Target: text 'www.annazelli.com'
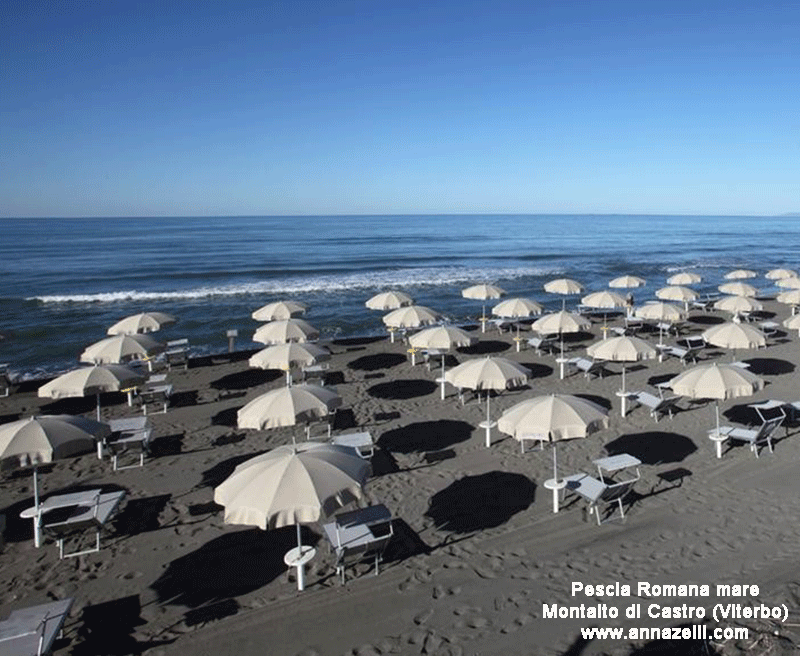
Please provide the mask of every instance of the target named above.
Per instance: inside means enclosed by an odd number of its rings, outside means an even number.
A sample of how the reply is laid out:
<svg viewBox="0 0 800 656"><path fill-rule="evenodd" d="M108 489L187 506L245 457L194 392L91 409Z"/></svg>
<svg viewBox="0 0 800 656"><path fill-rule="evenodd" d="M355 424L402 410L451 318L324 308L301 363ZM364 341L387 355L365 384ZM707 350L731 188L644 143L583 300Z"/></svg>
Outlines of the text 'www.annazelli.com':
<svg viewBox="0 0 800 656"><path fill-rule="evenodd" d="M689 626L679 627L640 627L620 628L601 627L581 628L580 632L583 639L588 640L600 639L625 640L704 640L711 639L715 641L730 640L745 640L749 638L749 630L745 627L718 627L710 628L704 624L694 624Z"/></svg>

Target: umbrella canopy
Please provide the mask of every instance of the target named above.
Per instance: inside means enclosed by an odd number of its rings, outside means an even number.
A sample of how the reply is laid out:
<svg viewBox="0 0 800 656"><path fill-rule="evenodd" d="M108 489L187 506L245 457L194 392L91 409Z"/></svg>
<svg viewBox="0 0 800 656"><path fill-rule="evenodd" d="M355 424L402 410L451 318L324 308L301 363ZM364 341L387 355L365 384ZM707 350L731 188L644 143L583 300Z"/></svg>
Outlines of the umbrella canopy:
<svg viewBox="0 0 800 656"><path fill-rule="evenodd" d="M315 522L342 506L363 496L362 488L372 470L368 461L358 456L353 449L334 445L321 445L314 443L304 443L292 446L281 446L238 465L230 476L214 490L214 501L224 507L224 521L228 524L241 524L260 527L265 530L295 524Z"/></svg>
<svg viewBox="0 0 800 656"><path fill-rule="evenodd" d="M798 276L797 272L793 270L784 268L778 268L768 271L765 275L766 278L772 280L779 280Z"/></svg>
<svg viewBox="0 0 800 656"><path fill-rule="evenodd" d="M625 363L657 358L657 350L647 342L639 338L631 336L620 336L600 341L587 347L587 353L595 359L622 362L622 384L620 393L621 405L621 416L626 417L626 404Z"/></svg>
<svg viewBox="0 0 800 656"><path fill-rule="evenodd" d="M578 314L567 312L563 310L555 313L548 314L534 321L531 327L533 330L541 334L554 334L575 333L591 329L591 322L586 318Z"/></svg>
<svg viewBox="0 0 800 656"><path fill-rule="evenodd" d="M250 367L265 369L281 369L287 371L287 382L291 382L289 370L294 367L311 365L330 359L330 353L327 349L310 343L289 343L270 346L254 354L248 361Z"/></svg>
<svg viewBox="0 0 800 656"><path fill-rule="evenodd" d="M119 334L99 341L86 348L79 358L81 362L101 364L117 364L134 360L140 360L145 359L164 351L164 346L149 336L140 334Z"/></svg>
<svg viewBox="0 0 800 656"><path fill-rule="evenodd" d="M544 284L544 290L549 293L569 295L578 294L582 293L585 289L582 284L572 279L564 278L552 280Z"/></svg>
<svg viewBox="0 0 800 656"><path fill-rule="evenodd" d="M670 276L667 280L668 285L676 285L678 286L696 284L702 282L702 277L696 273L693 272L683 271Z"/></svg>
<svg viewBox="0 0 800 656"><path fill-rule="evenodd" d="M654 302L652 303L647 303L635 310L634 315L638 318L657 321L672 322L681 321L685 316L685 311L678 307L672 304L663 302Z"/></svg>
<svg viewBox="0 0 800 656"><path fill-rule="evenodd" d="M790 278L779 279L775 284L779 287L786 289L800 289L800 278L796 277L788 277Z"/></svg>
<svg viewBox="0 0 800 656"><path fill-rule="evenodd" d="M81 397L93 394L97 395L97 419L100 420L100 393L113 392L141 385L145 382L144 376L123 365L108 364L77 369L62 375L43 385L38 390L38 397L58 398Z"/></svg>
<svg viewBox="0 0 800 656"><path fill-rule="evenodd" d="M764 308L761 303L752 298L744 296L726 296L714 302L713 307L716 309L734 314L760 311Z"/></svg>
<svg viewBox="0 0 800 656"><path fill-rule="evenodd" d="M724 278L728 280L737 280L748 279L757 277L757 272L750 270L742 269L738 269L728 273L724 275Z"/></svg>
<svg viewBox="0 0 800 656"><path fill-rule="evenodd" d="M475 338L471 336L463 330L454 326L437 326L422 330L409 338L409 344L415 348L442 349L448 350L454 348L469 346L475 342Z"/></svg>
<svg viewBox="0 0 800 656"><path fill-rule="evenodd" d="M713 326L702 333L703 337L707 343L724 348L735 349L746 349L762 347L766 345L766 337L761 331L749 325L735 322L728 322Z"/></svg>
<svg viewBox="0 0 800 656"><path fill-rule="evenodd" d="M776 300L782 303L790 305L800 305L800 289L792 289L782 292L777 295Z"/></svg>
<svg viewBox="0 0 800 656"><path fill-rule="evenodd" d="M302 343L315 340L319 338L319 331L307 322L301 319L288 319L270 322L257 329L253 337L253 341L270 345L292 342Z"/></svg>
<svg viewBox="0 0 800 656"><path fill-rule="evenodd" d="M730 364L711 363L696 366L683 372L671 380L670 387L675 393L695 399L710 399L723 400L748 396L764 388L764 381L744 368Z"/></svg>
<svg viewBox="0 0 800 656"><path fill-rule="evenodd" d="M167 326L175 324L177 320L174 316L160 312L145 312L126 317L109 328L107 332L108 335L144 333L153 332L157 331Z"/></svg>
<svg viewBox="0 0 800 656"><path fill-rule="evenodd" d="M581 303L585 306L593 308L608 309L623 308L627 306L627 300L617 293L609 291L599 291L587 295L582 298Z"/></svg>
<svg viewBox="0 0 800 656"><path fill-rule="evenodd" d="M490 284L479 284L477 285L471 286L462 290L462 297L475 300L484 300L497 299L505 296L507 292L501 288Z"/></svg>
<svg viewBox="0 0 800 656"><path fill-rule="evenodd" d="M718 286L718 290L723 293L733 295L751 297L757 296L758 291L753 286L746 283L738 282L731 282L729 283L725 283Z"/></svg>
<svg viewBox="0 0 800 656"><path fill-rule="evenodd" d="M441 315L437 312L425 306L415 305L411 305L396 309L383 317L383 322L387 327L394 328L414 328L435 323L441 319Z"/></svg>
<svg viewBox="0 0 800 656"><path fill-rule="evenodd" d="M574 395L550 394L523 401L506 410L498 421L498 430L519 440L524 434L535 434L546 435L549 441L554 441L585 437L594 432L608 427L609 419L606 411L598 405Z"/></svg>
<svg viewBox="0 0 800 656"><path fill-rule="evenodd" d="M655 294L658 299L665 300L680 301L686 303L694 300L698 297L697 292L690 288L679 285L671 285L670 286L658 289Z"/></svg>
<svg viewBox="0 0 800 656"><path fill-rule="evenodd" d="M783 326L789 329L792 329L800 331L800 314L796 314L788 318L783 321Z"/></svg>
<svg viewBox="0 0 800 656"><path fill-rule="evenodd" d="M609 287L614 288L636 288L645 285L646 281L639 277L631 275L624 275L614 279L609 282Z"/></svg>
<svg viewBox="0 0 800 656"><path fill-rule="evenodd" d="M375 310L384 311L394 310L403 307L408 306L413 304L413 299L408 295L399 291L387 291L376 295L367 300L365 304L367 308Z"/></svg>
<svg viewBox="0 0 800 656"><path fill-rule="evenodd" d="M536 302L526 298L512 298L498 304L492 308L492 314L500 317L509 318L519 318L528 317L541 314L543 310L542 306Z"/></svg>
<svg viewBox="0 0 800 656"><path fill-rule="evenodd" d="M342 399L335 391L321 386L306 384L273 390L257 397L240 409L237 414L237 424L239 428L247 428L259 430L284 426L292 426L302 422L307 423L326 416L333 410L341 405Z"/></svg>
<svg viewBox="0 0 800 656"><path fill-rule="evenodd" d="M285 320L296 317L303 314L307 311L307 307L301 303L289 300L273 302L262 307L253 312L251 316L255 320L268 322L272 321Z"/></svg>
<svg viewBox="0 0 800 656"><path fill-rule="evenodd" d="M489 390L504 390L510 387L520 386L526 383L529 373L527 369L521 365L508 359L496 357L487 357L482 359L471 360L456 366L445 374L445 379L455 387L476 390L486 390L486 420L480 424L486 431L486 447L491 446L491 429L493 424L490 418L490 397Z"/></svg>

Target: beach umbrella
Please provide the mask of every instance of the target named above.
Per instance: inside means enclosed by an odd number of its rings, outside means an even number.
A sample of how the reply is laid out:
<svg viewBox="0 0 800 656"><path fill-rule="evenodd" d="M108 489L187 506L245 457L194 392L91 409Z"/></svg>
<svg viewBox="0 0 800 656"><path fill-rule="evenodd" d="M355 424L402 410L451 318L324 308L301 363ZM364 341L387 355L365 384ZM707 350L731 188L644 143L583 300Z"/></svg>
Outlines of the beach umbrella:
<svg viewBox="0 0 800 656"><path fill-rule="evenodd" d="M542 335L551 334L558 334L560 339L560 354L563 359L564 346L563 337L564 333L571 334L590 330L591 326L591 322L586 318L580 315L562 310L555 313L548 314L534 321L531 327L532 329Z"/></svg>
<svg viewBox="0 0 800 656"><path fill-rule="evenodd" d="M716 427L717 435L719 432L719 400L749 396L764 388L764 381L741 366L730 364L711 363L696 366L681 373L670 381L670 387L675 393L695 399L713 399L715 403ZM721 442L717 442L717 457L721 457Z"/></svg>
<svg viewBox="0 0 800 656"><path fill-rule="evenodd" d="M163 344L144 334L119 334L99 341L91 345L84 350L79 359L81 362L99 364L118 364L135 360L147 360L154 355L164 351Z"/></svg>
<svg viewBox="0 0 800 656"><path fill-rule="evenodd" d="M79 416L65 415L40 415L0 425L0 459L4 464L12 463L22 467L33 467L34 507L39 508L39 495L37 470L39 465L93 451L97 443L111 434L111 430L107 424ZM35 521L35 546L40 547L39 524Z"/></svg>
<svg viewBox="0 0 800 656"><path fill-rule="evenodd" d="M456 388L464 388L479 391L486 390L486 420L478 425L486 429L486 447L491 446L491 429L493 425L490 416L490 390L504 390L510 387L523 386L527 381L530 372L521 365L508 359L497 357L488 357L481 359L473 359L458 365L447 372L445 376L446 380Z"/></svg>
<svg viewBox="0 0 800 656"><path fill-rule="evenodd" d="M259 430L287 426L293 426L303 422L307 424L306 432L308 437L308 423L327 416L342 404L342 398L333 390L320 386L308 384L302 384L270 391L257 397L238 410L237 415L237 427Z"/></svg>
<svg viewBox="0 0 800 656"><path fill-rule="evenodd" d="M294 319L279 320L268 323L258 328L253 337L253 341L270 345L293 342L302 343L315 340L319 338L319 331L307 322L305 320L293 318Z"/></svg>
<svg viewBox="0 0 800 656"><path fill-rule="evenodd" d="M283 300L270 303L254 311L251 316L254 320L267 322L285 320L299 316L303 314L307 311L307 307L301 303L289 300Z"/></svg>
<svg viewBox="0 0 800 656"><path fill-rule="evenodd" d="M695 284L702 282L702 277L696 273L692 272L684 271L672 275L667 280L667 285L679 286Z"/></svg>
<svg viewBox="0 0 800 656"><path fill-rule="evenodd" d="M610 281L608 285L612 288L637 288L646 284L645 280L639 277L631 275L623 275Z"/></svg>
<svg viewBox="0 0 800 656"><path fill-rule="evenodd" d="M644 340L631 336L620 336L601 341L589 346L586 351L593 359L622 362L622 387L619 393L621 400L621 416L626 417L626 391L625 381L626 363L657 358L657 350Z"/></svg>
<svg viewBox="0 0 800 656"><path fill-rule="evenodd" d="M437 312L425 306L414 305L399 308L391 312L383 317L383 322L386 326L396 328L414 328L435 323L441 319L441 315Z"/></svg>
<svg viewBox="0 0 800 656"><path fill-rule="evenodd" d="M544 289L547 293L566 295L573 295L582 293L585 289L583 285L577 281L567 278L561 278L549 281L544 284ZM562 299L562 309L565 309L565 299Z"/></svg>
<svg viewBox="0 0 800 656"><path fill-rule="evenodd" d="M766 346L766 338L763 332L749 325L740 323L734 321L716 325L709 328L702 333L702 336L707 343L723 348L734 349L748 349Z"/></svg>
<svg viewBox="0 0 800 656"><path fill-rule="evenodd" d="M524 318L541 314L543 310L542 306L536 302L526 298L512 298L501 302L492 308L492 314L505 318Z"/></svg>
<svg viewBox="0 0 800 656"><path fill-rule="evenodd" d="M627 300L623 297L615 292L604 290L586 295L581 300L582 305L592 308L603 309L615 309L622 308L627 306Z"/></svg>
<svg viewBox="0 0 800 656"><path fill-rule="evenodd" d="M790 305L795 306L800 305L800 289L789 289L789 290L781 292L776 296L776 300L781 303Z"/></svg>
<svg viewBox="0 0 800 656"><path fill-rule="evenodd" d="M119 321L109 328L107 332L108 335L145 333L157 331L167 326L175 324L177 320L174 316L160 312L145 312L129 316Z"/></svg>
<svg viewBox="0 0 800 656"><path fill-rule="evenodd" d="M758 293L757 289L747 283L740 282L735 282L725 283L718 286L719 291L725 294L750 297L755 297Z"/></svg>
<svg viewBox="0 0 800 656"><path fill-rule="evenodd" d="M425 329L414 335L409 338L409 343L412 348L419 348L449 350L460 347L465 347L471 345L477 340L461 329L453 326L438 326ZM441 393L441 399L445 399L445 358L442 356Z"/></svg>
<svg viewBox="0 0 800 656"><path fill-rule="evenodd" d="M779 279L775 284L779 287L786 289L800 289L800 278L796 277L788 277L790 278Z"/></svg>
<svg viewBox="0 0 800 656"><path fill-rule="evenodd" d="M697 292L690 288L680 285L671 285L660 289L655 292L656 297L662 300L683 302L685 306L685 310L688 311L688 306L689 302L694 301L698 296Z"/></svg>
<svg viewBox="0 0 800 656"><path fill-rule="evenodd" d="M39 387L38 392L39 397L59 398L80 397L95 394L97 398L97 420L100 421L100 394L107 392L117 392L142 385L145 381L144 376L124 365L108 364L81 368L66 373Z"/></svg>
<svg viewBox="0 0 800 656"><path fill-rule="evenodd" d="M742 313L748 313L763 310L763 305L759 302L751 297L743 296L726 296L714 302L713 307L718 310L728 312L734 315Z"/></svg>
<svg viewBox="0 0 800 656"><path fill-rule="evenodd" d="M725 274L724 277L727 280L737 280L748 279L757 277L757 272L750 270L742 269L738 269Z"/></svg>
<svg viewBox="0 0 800 656"><path fill-rule="evenodd" d="M506 295L507 292L501 288L490 284L478 284L462 290L462 297L469 299L480 300L484 301L494 299L498 299ZM481 326L482 332L485 332L486 317L485 312L485 302L482 306Z"/></svg>
<svg viewBox="0 0 800 656"><path fill-rule="evenodd" d="M274 345L257 352L247 361L250 367L265 369L281 369L286 371L287 384L291 383L290 369L294 367L312 365L329 359L331 354L327 349L312 343L288 343Z"/></svg>
<svg viewBox="0 0 800 656"><path fill-rule="evenodd" d="M798 276L797 272L793 270L784 268L778 268L768 271L765 275L766 278L772 280L779 280Z"/></svg>
<svg viewBox="0 0 800 656"><path fill-rule="evenodd" d="M363 498L363 486L371 473L371 465L352 449L340 446L307 443L291 446L281 446L238 465L230 476L214 490L214 502L224 507L224 523L229 524L255 526L267 530L296 524L299 557L303 555L300 525L318 522L321 518L329 516L340 507ZM303 590L302 565L298 572L298 589Z"/></svg>
<svg viewBox="0 0 800 656"><path fill-rule="evenodd" d="M634 316L642 319L664 323L675 323L685 319L685 311L672 304L663 302L649 302L634 311ZM659 324L659 344L663 344L663 330Z"/></svg>
<svg viewBox="0 0 800 656"><path fill-rule="evenodd" d="M367 300L365 304L368 309L383 311L393 310L413 304L413 300L409 295L399 291L386 291L378 294Z"/></svg>
<svg viewBox="0 0 800 656"><path fill-rule="evenodd" d="M608 427L609 421L607 413L601 406L576 396L570 395L552 394L537 397L520 402L504 412L498 421L498 430L522 442L528 435L535 435L552 443L553 447L553 510L558 513L558 496L559 488L556 442L567 439L584 438L593 433Z"/></svg>
<svg viewBox="0 0 800 656"><path fill-rule="evenodd" d="M789 329L797 329L800 335L800 314L796 314L788 318L783 321L783 326Z"/></svg>

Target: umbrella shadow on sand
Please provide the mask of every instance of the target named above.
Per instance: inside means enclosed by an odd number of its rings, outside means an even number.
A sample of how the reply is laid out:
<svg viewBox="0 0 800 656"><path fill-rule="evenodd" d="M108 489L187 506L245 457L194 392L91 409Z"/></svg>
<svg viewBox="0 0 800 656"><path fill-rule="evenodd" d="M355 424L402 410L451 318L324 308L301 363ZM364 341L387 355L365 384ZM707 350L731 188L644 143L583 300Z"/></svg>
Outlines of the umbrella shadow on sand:
<svg viewBox="0 0 800 656"><path fill-rule="evenodd" d="M438 389L438 385L433 381L422 379L406 379L377 384L368 389L367 393L374 398L392 400L405 400L427 395L431 394Z"/></svg>
<svg viewBox="0 0 800 656"><path fill-rule="evenodd" d="M498 471L491 471L483 474L463 477L431 497L429 508L424 514L434 521L438 529L455 533L464 534L497 527L505 523L514 515L525 510L535 501L536 491L536 484L524 475Z"/></svg>
<svg viewBox="0 0 800 656"><path fill-rule="evenodd" d="M554 374L554 368L540 363L530 362L520 362L520 364L530 371L529 378L544 378Z"/></svg>
<svg viewBox="0 0 800 656"><path fill-rule="evenodd" d="M347 367L352 370L357 371L367 371L371 372L394 367L399 365L407 361L406 356L393 353L380 353L377 354L360 357L348 363Z"/></svg>
<svg viewBox="0 0 800 656"><path fill-rule="evenodd" d="M215 488L223 483L226 479L230 477L237 466L268 451L264 450L235 456L219 462L209 469L202 471L201 480L197 485L195 489L199 489L207 487Z"/></svg>
<svg viewBox="0 0 800 656"><path fill-rule="evenodd" d="M679 463L698 450L694 441L685 436L674 433L653 431L644 433L624 435L606 444L604 448L609 456L626 453L639 459L644 465L658 465L668 463Z"/></svg>
<svg viewBox="0 0 800 656"><path fill-rule="evenodd" d="M267 384L285 376L282 371L274 370L249 369L244 371L229 374L211 382L210 387L217 390L230 391L243 390Z"/></svg>
<svg viewBox="0 0 800 656"><path fill-rule="evenodd" d="M71 397L59 399L46 403L40 406L40 414L87 414L95 411L97 404L96 396L93 394L82 397ZM100 404L102 408L106 408L127 403L127 395L119 392L108 392L100 394Z"/></svg>
<svg viewBox="0 0 800 656"><path fill-rule="evenodd" d="M384 433L377 439L378 446L390 452L405 454L424 452L440 451L456 444L469 440L474 429L472 425L462 421L450 420L440 420L436 421L418 422L391 430Z"/></svg>
<svg viewBox="0 0 800 656"><path fill-rule="evenodd" d="M468 355L484 355L508 351L511 347L508 343L497 340L486 340L484 341L480 341L473 345L466 347L462 347L457 349L458 352Z"/></svg>
<svg viewBox="0 0 800 656"><path fill-rule="evenodd" d="M754 358L743 361L749 365L749 371L754 374L760 376L766 376L786 374L794 372L796 368L793 364L785 360L776 358Z"/></svg>
<svg viewBox="0 0 800 656"><path fill-rule="evenodd" d="M159 603L184 605L193 608L221 601L252 592L269 583L286 571L283 555L297 545L296 527L292 525L267 531L255 528L222 535L211 540L195 551L171 561L163 573L150 587L156 592ZM320 539L305 527L301 527L303 544L315 546Z"/></svg>
<svg viewBox="0 0 800 656"><path fill-rule="evenodd" d="M609 400L601 396L582 393L578 394L573 395L584 400L595 404L608 411L612 410L612 404Z"/></svg>

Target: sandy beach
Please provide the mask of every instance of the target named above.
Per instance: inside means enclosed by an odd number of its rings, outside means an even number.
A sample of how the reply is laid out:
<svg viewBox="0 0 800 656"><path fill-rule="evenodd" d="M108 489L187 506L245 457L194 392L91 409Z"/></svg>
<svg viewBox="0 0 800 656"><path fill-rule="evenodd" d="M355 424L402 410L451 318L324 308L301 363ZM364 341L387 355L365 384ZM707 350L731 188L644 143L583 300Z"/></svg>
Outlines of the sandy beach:
<svg viewBox="0 0 800 656"><path fill-rule="evenodd" d="M282 555L296 543L294 526L270 531L225 525L212 491L245 459L304 436L302 427L247 432L236 428L236 411L255 396L286 384L282 371L249 370L245 352L193 360L189 369L168 372L174 393L167 413L148 415L155 432L145 467L116 472L92 453L39 468L41 495L92 487L125 490L126 501L104 535L101 552L60 561L52 539L36 550L30 520L18 516L34 499L30 471L6 476L0 484L6 527L0 570L5 581L0 613L71 596L76 601L54 654L238 655L431 654L791 654L800 643L797 564L800 553L800 484L796 477L800 448L795 424L778 430L773 453L764 448L758 458L740 442L717 459L706 431L714 426L714 405L681 398L676 415L655 421L647 408L632 406L624 419L620 413L621 364L609 362L605 377L588 379L577 373L560 380L554 355L515 349L514 333L474 330L478 345L452 353L447 366L483 355L502 355L531 369L528 386L492 397L492 419L521 400L548 393L578 394L610 409L608 430L558 444L559 473L595 472L592 460L613 453L627 452L641 459L641 476L628 500L625 517L598 526L577 501L553 514L551 492L542 485L552 474L551 448L520 453L519 443L494 429L490 449L484 444L485 403L471 398L462 406L452 386L440 400L437 368L411 362L404 343L375 338L334 341L326 384L336 387L344 402L333 431L370 430L378 446L366 492L370 502L386 504L394 519L394 533L377 577L368 561L348 569L345 586L334 576L334 559L318 526L303 526L303 541L318 549L306 572L306 590L299 593ZM767 385L753 396L721 402L722 422L756 423L759 419L748 404L769 399L798 401L797 369L800 359L797 336L781 329L763 349L733 352L708 346L700 362L743 360ZM747 638L712 640L582 638L580 627L689 627L693 625L749 629ZM3 423L36 414L77 413L94 416L94 398L55 401L37 398L33 380L0 401ZM692 366L671 358L627 365L626 389L655 392L654 384ZM640 583L709 585L708 596L641 595ZM103 420L142 414L118 393L103 396ZM601 318L588 334L566 341L567 357L579 356L603 335ZM780 621L734 615L754 604L787 609ZM545 607L554 605L599 613L599 618L548 618ZM686 324L696 334L726 315L695 311ZM758 594L719 596L717 585L758 585ZM787 306L767 301L763 318L780 322L790 314ZM618 595L575 593L575 583L611 586ZM710 617L717 603L736 606L729 620ZM625 610L637 606L641 617L625 617ZM644 333L653 345L659 334Z"/></svg>

